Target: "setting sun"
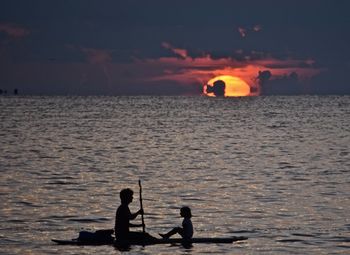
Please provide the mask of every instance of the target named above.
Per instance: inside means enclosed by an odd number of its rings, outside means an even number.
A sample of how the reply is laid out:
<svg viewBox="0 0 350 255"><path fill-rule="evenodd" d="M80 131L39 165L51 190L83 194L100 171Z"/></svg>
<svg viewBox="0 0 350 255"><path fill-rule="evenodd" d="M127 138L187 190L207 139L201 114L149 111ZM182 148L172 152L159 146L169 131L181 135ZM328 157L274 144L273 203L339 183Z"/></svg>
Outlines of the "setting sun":
<svg viewBox="0 0 350 255"><path fill-rule="evenodd" d="M226 75L221 75L223 76L218 76L212 79L207 82L207 85L204 86L204 94L208 96L215 96L215 92L212 91L214 87L214 83L223 86L219 81L225 82L224 83L224 96L227 97L236 97L249 96L250 94L250 87L246 82L239 78L234 76Z"/></svg>

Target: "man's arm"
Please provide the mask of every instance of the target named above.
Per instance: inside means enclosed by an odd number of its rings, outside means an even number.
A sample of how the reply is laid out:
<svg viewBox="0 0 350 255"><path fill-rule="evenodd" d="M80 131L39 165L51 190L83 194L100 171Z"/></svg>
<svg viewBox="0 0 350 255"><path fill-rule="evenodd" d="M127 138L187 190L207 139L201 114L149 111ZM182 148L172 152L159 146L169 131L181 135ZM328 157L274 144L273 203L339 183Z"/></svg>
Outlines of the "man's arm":
<svg viewBox="0 0 350 255"><path fill-rule="evenodd" d="M134 220L138 215L143 214L143 210L141 209L135 213L131 214L130 215L130 220Z"/></svg>

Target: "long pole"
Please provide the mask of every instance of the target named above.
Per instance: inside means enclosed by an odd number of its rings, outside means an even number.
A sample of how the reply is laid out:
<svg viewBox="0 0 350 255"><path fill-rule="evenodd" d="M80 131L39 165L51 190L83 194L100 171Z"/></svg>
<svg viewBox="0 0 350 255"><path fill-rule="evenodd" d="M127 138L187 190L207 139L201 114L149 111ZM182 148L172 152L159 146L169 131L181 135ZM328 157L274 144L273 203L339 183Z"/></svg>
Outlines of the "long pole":
<svg viewBox="0 0 350 255"><path fill-rule="evenodd" d="M142 210L143 211L142 195L142 190L141 181L139 178L139 189L140 195L139 193L140 202L140 206ZM141 217L142 223L142 227L143 233L145 233L145 229L144 218L144 211L143 213L142 211Z"/></svg>

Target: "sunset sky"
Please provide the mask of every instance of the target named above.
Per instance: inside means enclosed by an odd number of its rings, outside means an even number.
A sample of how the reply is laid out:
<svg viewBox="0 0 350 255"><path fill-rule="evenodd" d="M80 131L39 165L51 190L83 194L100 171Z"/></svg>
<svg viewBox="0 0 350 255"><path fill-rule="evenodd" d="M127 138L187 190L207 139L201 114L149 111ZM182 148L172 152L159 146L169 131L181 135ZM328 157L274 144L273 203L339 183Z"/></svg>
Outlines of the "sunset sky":
<svg viewBox="0 0 350 255"><path fill-rule="evenodd" d="M119 1L115 0L21 0L2 0L0 10L0 88L11 93L16 87L21 94L58 95L202 95L205 83L219 75L230 75L239 78L249 85L254 94L350 94L350 1L342 0L267 1L261 0L236 1L232 0L176 0Z"/></svg>

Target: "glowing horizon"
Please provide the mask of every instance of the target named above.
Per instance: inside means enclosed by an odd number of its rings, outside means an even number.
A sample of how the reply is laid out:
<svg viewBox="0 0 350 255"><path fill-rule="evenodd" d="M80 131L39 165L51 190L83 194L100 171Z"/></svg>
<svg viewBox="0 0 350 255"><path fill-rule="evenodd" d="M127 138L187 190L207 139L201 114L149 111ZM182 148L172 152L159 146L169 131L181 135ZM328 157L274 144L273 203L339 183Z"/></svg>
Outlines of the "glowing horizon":
<svg viewBox="0 0 350 255"><path fill-rule="evenodd" d="M213 78L208 81L206 85L204 85L203 89L203 93L208 96L215 96L214 93L207 93L207 85L209 85L213 86L213 85L216 81L221 80L225 83L225 91L224 96L227 97L239 97L250 96L250 87L245 81L238 77L229 75L221 75Z"/></svg>

